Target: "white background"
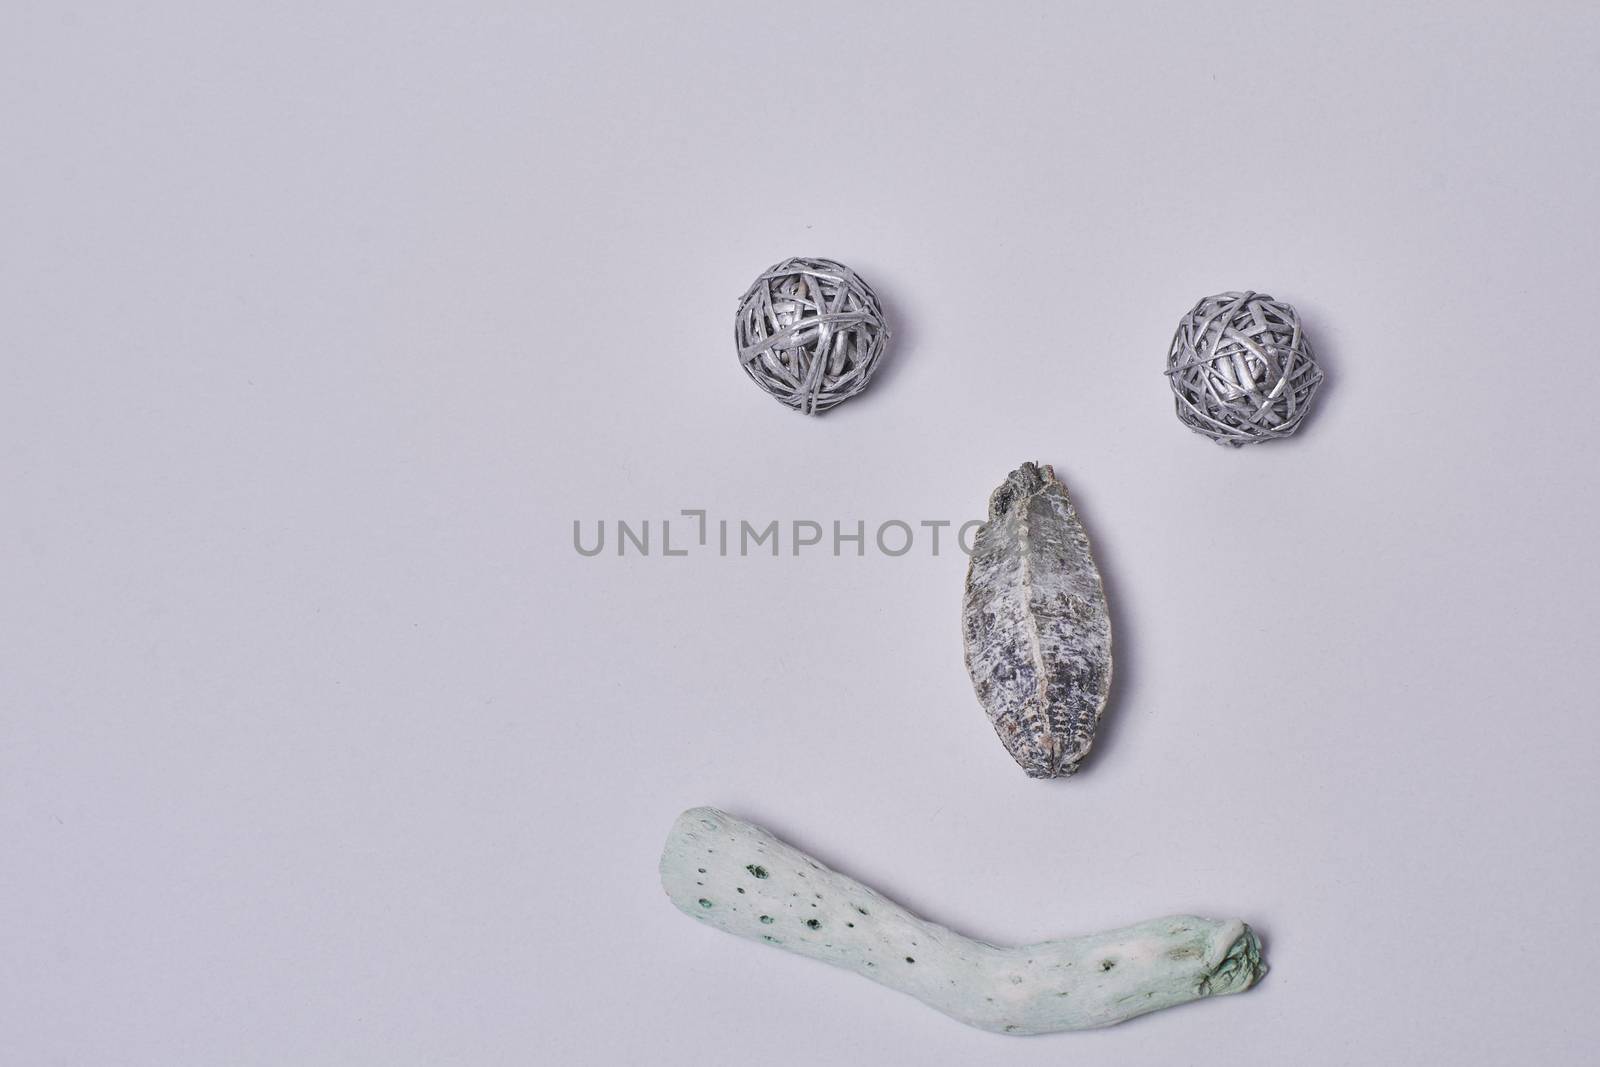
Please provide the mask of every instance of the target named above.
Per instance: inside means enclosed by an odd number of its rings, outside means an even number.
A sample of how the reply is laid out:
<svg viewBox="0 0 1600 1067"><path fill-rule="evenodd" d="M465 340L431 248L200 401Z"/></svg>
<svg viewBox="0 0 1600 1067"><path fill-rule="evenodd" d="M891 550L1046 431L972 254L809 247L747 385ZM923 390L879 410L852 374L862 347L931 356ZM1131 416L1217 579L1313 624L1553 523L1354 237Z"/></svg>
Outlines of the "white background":
<svg viewBox="0 0 1600 1067"><path fill-rule="evenodd" d="M1591 5L592 5L74 5L10 2L0 24L0 1061L19 1064L1221 1063L1586 1063L1595 1045L1595 598L1599 19ZM655 859L677 811L705 802L754 820L934 919L989 940L1070 935L1180 911L1247 918L1264 933L1273 971L1258 989L1092 1033L1017 1040L968 1030L881 986L686 922L660 894ZM697 506L732 520L964 520L1018 462L1052 462L1077 497L1108 582L1117 637L1115 695L1091 764L1070 781L1027 781L993 737L961 665L959 555L579 558L571 522L660 519ZM1239 452L1214 447L1176 423L1161 368L1176 319L1201 294L1247 286L1298 305L1330 378L1299 438ZM794 253L843 259L879 288L897 337L870 391L818 420L785 411L739 373L730 339L735 298L767 264Z"/></svg>

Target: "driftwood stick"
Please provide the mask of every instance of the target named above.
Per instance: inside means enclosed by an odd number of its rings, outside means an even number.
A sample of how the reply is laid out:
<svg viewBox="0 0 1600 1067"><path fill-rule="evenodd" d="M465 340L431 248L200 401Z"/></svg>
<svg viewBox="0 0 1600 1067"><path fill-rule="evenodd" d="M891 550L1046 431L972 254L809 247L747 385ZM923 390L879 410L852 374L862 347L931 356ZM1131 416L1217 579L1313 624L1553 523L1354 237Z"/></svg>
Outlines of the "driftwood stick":
<svg viewBox="0 0 1600 1067"><path fill-rule="evenodd" d="M671 901L686 914L729 933L761 941L858 973L911 996L968 1025L995 1032L1033 1034L1108 1026L1145 1013L1198 999L1248 990L1266 971L1258 938L1243 921L1172 916L1098 934L1006 948L971 939L917 917L876 892L827 867L761 829L710 807L684 811L670 831L660 864L663 885Z"/></svg>

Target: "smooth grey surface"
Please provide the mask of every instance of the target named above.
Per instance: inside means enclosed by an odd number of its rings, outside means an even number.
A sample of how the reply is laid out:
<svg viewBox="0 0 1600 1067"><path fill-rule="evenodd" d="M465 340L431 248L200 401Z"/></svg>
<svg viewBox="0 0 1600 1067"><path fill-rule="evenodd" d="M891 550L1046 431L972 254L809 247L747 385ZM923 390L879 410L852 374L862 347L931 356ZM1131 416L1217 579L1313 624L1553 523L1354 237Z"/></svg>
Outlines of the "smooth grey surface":
<svg viewBox="0 0 1600 1067"><path fill-rule="evenodd" d="M1595 327L1600 18L1589 5L781 6L169 6L119 11L11 2L0 27L0 1060L24 1064L875 1063L1586 1063L1600 1037L1594 1002L1596 521ZM701 802L736 811L938 922L1004 942L1083 933L1170 912L1246 914L1266 938L1273 973L1252 993L1094 1033L1018 1041L968 1031L899 996L683 923L656 884L656 851L676 813ZM1054 464L1083 512L1117 617L1117 683L1092 763L1068 782L1020 776L971 702L957 622L965 560L956 555L579 558L571 520L659 517L692 507L754 520L963 519L1021 455ZM897 336L872 390L817 420L786 412L751 387L727 353L732 299L761 267L788 253L836 256L872 278ZM1173 323L1198 294L1246 286L1296 305L1330 377L1296 438L1240 452L1216 448L1175 421L1162 366Z"/></svg>

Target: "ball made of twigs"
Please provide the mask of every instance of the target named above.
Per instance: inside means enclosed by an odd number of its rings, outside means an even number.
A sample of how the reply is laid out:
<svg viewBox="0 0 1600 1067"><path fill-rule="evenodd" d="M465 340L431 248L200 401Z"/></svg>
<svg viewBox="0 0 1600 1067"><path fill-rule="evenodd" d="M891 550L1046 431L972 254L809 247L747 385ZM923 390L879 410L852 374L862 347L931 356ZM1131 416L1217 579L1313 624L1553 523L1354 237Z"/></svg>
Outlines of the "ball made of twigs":
<svg viewBox="0 0 1600 1067"><path fill-rule="evenodd" d="M736 347L742 368L761 388L787 406L808 415L819 414L864 390L877 367L891 335L876 295L863 279L841 263L821 258L789 258L767 269L741 297L736 320Z"/></svg>
<svg viewBox="0 0 1600 1067"><path fill-rule="evenodd" d="M1323 377L1293 306L1255 292L1228 292L1201 299L1180 321L1168 355L1166 373L1174 393L1177 416L1185 425L1221 444L1237 446L1290 436L1298 429Z"/></svg>

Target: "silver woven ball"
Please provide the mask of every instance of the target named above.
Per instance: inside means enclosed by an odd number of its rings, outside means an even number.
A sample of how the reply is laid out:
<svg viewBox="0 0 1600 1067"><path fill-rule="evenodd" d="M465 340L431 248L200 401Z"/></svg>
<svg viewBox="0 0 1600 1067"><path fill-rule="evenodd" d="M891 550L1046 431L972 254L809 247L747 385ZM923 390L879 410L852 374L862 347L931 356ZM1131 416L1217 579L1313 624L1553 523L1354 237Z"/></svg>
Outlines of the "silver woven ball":
<svg viewBox="0 0 1600 1067"><path fill-rule="evenodd" d="M1185 425L1219 443L1236 446L1290 436L1297 430L1323 377L1294 308L1267 295L1250 292L1228 292L1201 299L1180 321L1169 351L1166 373L1175 396L1176 415Z"/></svg>
<svg viewBox="0 0 1600 1067"><path fill-rule="evenodd" d="M735 333L738 356L743 369L761 388L787 406L808 415L819 414L864 390L886 349L891 334L876 296L864 280L843 264L821 258L790 258L772 266L751 285L739 302Z"/></svg>

